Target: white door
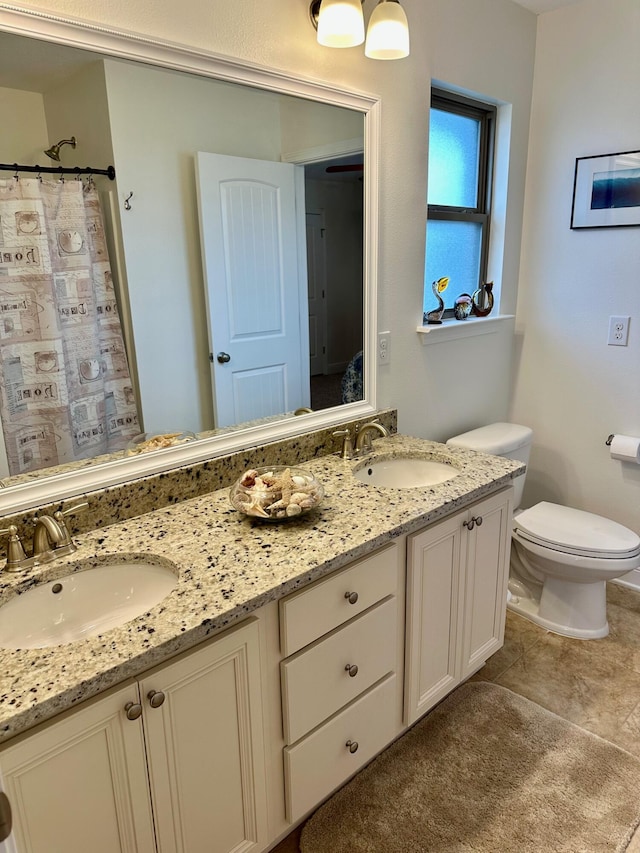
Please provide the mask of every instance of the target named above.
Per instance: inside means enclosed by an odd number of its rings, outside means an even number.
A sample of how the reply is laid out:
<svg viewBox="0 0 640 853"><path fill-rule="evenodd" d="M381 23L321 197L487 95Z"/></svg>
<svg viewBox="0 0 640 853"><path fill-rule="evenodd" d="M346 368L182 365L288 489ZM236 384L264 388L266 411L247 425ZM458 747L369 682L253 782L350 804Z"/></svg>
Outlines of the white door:
<svg viewBox="0 0 640 853"><path fill-rule="evenodd" d="M324 231L324 215L320 212L312 211L306 213L306 237L308 280L309 347L310 359L310 375L326 374L327 370L326 343L326 265Z"/></svg>
<svg viewBox="0 0 640 853"><path fill-rule="evenodd" d="M4 780L3 788L11 803L13 814L13 840L20 853L156 853L141 717L130 719L126 711L133 706L140 706L137 685L129 685L80 708L8 745L0 753L0 764ZM7 853L12 853L14 848L8 846Z"/></svg>
<svg viewBox="0 0 640 853"><path fill-rule="evenodd" d="M461 663L461 678L468 676L484 664L489 657L503 645L505 622L511 534L510 525L512 514L512 492L510 490L488 498L468 513L475 520L472 529L467 528L467 562L464 583L464 618L462 622Z"/></svg>
<svg viewBox="0 0 640 853"><path fill-rule="evenodd" d="M144 719L150 780L159 852L164 853L248 853L264 849L268 835L260 672L258 621L251 619L216 639L145 676L140 683L144 704Z"/></svg>
<svg viewBox="0 0 640 853"><path fill-rule="evenodd" d="M304 168L288 164L198 152L196 162L201 239L211 353L215 427L222 427L292 411L310 403L307 291L304 210Z"/></svg>

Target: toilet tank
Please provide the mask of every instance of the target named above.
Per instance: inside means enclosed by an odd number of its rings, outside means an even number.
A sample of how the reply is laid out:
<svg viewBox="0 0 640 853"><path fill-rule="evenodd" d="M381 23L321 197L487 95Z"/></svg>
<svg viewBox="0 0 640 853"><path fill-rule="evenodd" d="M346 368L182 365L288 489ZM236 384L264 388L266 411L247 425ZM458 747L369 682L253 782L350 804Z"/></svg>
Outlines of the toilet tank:
<svg viewBox="0 0 640 853"><path fill-rule="evenodd" d="M522 425L507 423L493 423L450 438L446 443L451 446L455 446L516 460L528 464L533 434L530 428ZM514 493L514 508L519 507L521 502L525 478L525 473L513 479Z"/></svg>

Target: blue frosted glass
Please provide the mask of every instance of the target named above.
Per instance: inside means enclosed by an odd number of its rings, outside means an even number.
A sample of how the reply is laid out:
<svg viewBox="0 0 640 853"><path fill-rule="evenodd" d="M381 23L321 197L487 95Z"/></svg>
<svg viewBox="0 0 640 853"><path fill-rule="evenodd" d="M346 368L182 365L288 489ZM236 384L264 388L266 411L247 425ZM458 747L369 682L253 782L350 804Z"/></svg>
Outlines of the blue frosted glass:
<svg viewBox="0 0 640 853"><path fill-rule="evenodd" d="M452 308L456 298L465 292L471 295L478 287L480 263L482 228L481 223L430 220L427 225L426 261L423 311L436 310L438 303L432 291L432 282L446 276L451 279L445 292L441 295L447 308Z"/></svg>
<svg viewBox="0 0 640 853"><path fill-rule="evenodd" d="M430 113L428 187L428 204L475 208L477 204L478 166L480 127L477 119L467 117L431 108Z"/></svg>

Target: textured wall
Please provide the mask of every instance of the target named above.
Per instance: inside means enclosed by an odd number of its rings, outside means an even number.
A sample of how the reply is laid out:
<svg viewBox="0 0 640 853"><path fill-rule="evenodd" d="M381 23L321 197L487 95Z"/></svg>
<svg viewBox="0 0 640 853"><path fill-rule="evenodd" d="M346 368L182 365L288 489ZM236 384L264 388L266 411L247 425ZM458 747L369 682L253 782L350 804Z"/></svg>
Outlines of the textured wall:
<svg viewBox="0 0 640 853"><path fill-rule="evenodd" d="M606 515L640 532L640 467L611 460L604 442L610 432L640 434L640 314L639 310L640 228L569 229L575 158L638 149L640 137L638 82L640 78L640 4L635 0L587 0L540 18L536 64L522 264L517 317L518 369L515 375L513 420L533 426L535 439L525 498L527 505L544 498ZM611 315L632 315L628 348L607 346L608 322Z"/></svg>

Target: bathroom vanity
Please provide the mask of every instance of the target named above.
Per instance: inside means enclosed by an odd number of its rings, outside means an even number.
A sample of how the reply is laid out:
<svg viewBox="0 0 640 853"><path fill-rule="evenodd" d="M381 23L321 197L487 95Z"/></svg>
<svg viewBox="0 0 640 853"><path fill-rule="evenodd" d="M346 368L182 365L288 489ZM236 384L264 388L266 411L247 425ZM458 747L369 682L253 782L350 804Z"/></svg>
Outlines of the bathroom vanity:
<svg viewBox="0 0 640 853"><path fill-rule="evenodd" d="M154 555L172 561L179 575L177 587L150 612L110 632L68 645L29 650L0 650L3 676L0 697L0 770L13 810L18 853L113 853L117 851L267 851L300 820L474 671L503 643L513 478L524 469L520 463L399 435L375 441L373 457L426 456L456 466L457 476L430 488L390 489L359 482L352 471L363 463L326 455L305 465L326 488L323 504L307 516L282 524L254 521L230 508L227 488L79 536L79 551L40 571L41 581L122 553ZM0 586L0 605L26 583L4 574Z"/></svg>

